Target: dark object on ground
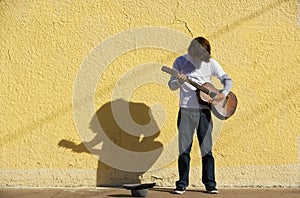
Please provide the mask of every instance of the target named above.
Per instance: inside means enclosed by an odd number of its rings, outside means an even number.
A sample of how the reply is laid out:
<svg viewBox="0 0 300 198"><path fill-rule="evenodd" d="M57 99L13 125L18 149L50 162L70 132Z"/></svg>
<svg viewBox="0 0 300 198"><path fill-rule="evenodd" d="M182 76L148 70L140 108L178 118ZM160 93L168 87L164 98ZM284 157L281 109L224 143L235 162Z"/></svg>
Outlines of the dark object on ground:
<svg viewBox="0 0 300 198"><path fill-rule="evenodd" d="M152 188L157 184L155 183L146 183L142 184L124 184L123 187L128 190L132 190L131 191L132 196L137 197L146 197L148 193L148 188Z"/></svg>

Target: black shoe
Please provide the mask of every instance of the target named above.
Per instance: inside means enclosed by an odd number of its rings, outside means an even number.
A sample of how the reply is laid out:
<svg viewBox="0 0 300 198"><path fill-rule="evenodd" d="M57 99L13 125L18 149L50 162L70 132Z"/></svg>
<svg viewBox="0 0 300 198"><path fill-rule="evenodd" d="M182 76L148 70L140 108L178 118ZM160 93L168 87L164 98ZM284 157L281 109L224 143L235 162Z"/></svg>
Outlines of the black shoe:
<svg viewBox="0 0 300 198"><path fill-rule="evenodd" d="M216 187L212 186L208 186L207 188L206 186L207 193L212 194L218 194L218 189L217 191Z"/></svg>
<svg viewBox="0 0 300 198"><path fill-rule="evenodd" d="M183 194L185 192L185 188L179 186L177 187L176 188L174 191L175 194Z"/></svg>

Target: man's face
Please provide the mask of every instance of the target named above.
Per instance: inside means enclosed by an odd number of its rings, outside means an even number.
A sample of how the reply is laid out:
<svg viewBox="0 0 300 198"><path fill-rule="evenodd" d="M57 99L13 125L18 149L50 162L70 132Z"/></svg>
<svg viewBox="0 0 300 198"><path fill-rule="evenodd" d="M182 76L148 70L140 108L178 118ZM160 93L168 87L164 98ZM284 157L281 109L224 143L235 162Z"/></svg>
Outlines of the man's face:
<svg viewBox="0 0 300 198"><path fill-rule="evenodd" d="M209 62L210 56L210 55L206 49L200 44L199 45L199 49L198 56L195 58L197 58L201 61Z"/></svg>
<svg viewBox="0 0 300 198"><path fill-rule="evenodd" d="M191 55L192 58L198 61L202 61L209 62L210 56L210 55L206 49L199 43L197 41L193 41L193 43L192 41L189 47L189 51L188 49L190 55Z"/></svg>

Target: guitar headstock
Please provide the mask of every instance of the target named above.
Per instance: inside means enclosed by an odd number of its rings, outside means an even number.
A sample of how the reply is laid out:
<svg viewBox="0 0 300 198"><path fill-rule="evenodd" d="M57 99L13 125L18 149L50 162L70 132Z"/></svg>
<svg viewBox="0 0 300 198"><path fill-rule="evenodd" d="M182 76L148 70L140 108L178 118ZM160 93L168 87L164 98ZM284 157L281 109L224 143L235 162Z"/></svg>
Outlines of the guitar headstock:
<svg viewBox="0 0 300 198"><path fill-rule="evenodd" d="M165 66L162 66L161 70L172 75L175 75L179 73L176 69Z"/></svg>

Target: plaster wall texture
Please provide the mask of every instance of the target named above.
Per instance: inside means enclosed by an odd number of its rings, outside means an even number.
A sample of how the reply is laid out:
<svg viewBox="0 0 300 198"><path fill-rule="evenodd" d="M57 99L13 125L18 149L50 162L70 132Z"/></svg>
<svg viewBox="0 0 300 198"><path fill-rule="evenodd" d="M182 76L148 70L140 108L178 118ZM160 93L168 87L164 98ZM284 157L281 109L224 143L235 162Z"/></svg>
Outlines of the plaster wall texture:
<svg viewBox="0 0 300 198"><path fill-rule="evenodd" d="M249 186L271 187L275 186L300 187L300 120L299 89L300 57L299 0L257 0L203 1L169 0L125 1L109 0L69 1L18 1L0 0L0 76L1 137L0 186L96 186L119 185L126 183L156 181L159 186L174 186L177 176L176 120L178 108L178 93L170 91L166 84L170 76L160 71L162 65L171 66L176 57L185 52L191 38L204 35L211 43L213 56L231 77L234 83L232 90L238 97L238 107L236 113L224 122L214 118L214 151L218 185L234 187ZM201 186L201 165L199 147L195 141L192 152L191 186Z"/></svg>

